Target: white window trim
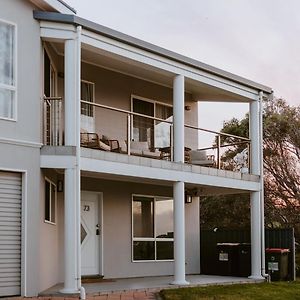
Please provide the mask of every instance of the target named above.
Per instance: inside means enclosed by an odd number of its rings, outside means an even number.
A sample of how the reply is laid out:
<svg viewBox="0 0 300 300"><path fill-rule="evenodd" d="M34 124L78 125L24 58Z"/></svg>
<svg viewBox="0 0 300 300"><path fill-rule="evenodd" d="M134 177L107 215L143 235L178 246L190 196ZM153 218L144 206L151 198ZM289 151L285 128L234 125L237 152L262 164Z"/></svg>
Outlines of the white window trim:
<svg viewBox="0 0 300 300"><path fill-rule="evenodd" d="M14 74L14 86L12 86L4 84L0 84L0 88L10 89L8 90L14 91L13 111L13 117L11 118L0 117L0 120L8 121L17 122L18 118L17 110L18 90L17 88L18 84L18 73L17 64L18 66L17 53L18 45L17 40L18 32L17 28L17 24L13 22L5 20L0 18L0 21L9 25L15 26L14 27L14 64L13 68Z"/></svg>
<svg viewBox="0 0 300 300"><path fill-rule="evenodd" d="M174 238L157 238L155 237L156 233L156 223L155 219L156 207L156 198L168 200L173 200L173 210L174 208L174 200L172 197L152 195L136 194L132 194L131 205L131 262L134 263L149 263L147 262L153 263L168 262L172 262L175 260L173 259L167 259L161 260L157 259L156 242L163 241L173 241L173 246L174 244ZM154 218L154 237L136 238L134 236L134 231L133 233L134 228L133 219L133 201L134 197L138 197L153 198L154 200L154 208L153 212ZM154 260L134 260L134 246L133 248L134 241L153 241L155 242L154 251Z"/></svg>
<svg viewBox="0 0 300 300"><path fill-rule="evenodd" d="M44 207L44 223L46 223L52 225L56 225L57 213L57 187L55 183L46 177L45 178L45 184L46 182L46 181L50 183L50 188L52 184L53 185L55 186L55 201L54 199L55 205L55 222L54 222L47 220L46 221L45 211L46 207ZM50 205L49 210L50 220L52 219L51 216L51 188L50 191ZM44 203L46 206L45 199L45 194L44 197Z"/></svg>

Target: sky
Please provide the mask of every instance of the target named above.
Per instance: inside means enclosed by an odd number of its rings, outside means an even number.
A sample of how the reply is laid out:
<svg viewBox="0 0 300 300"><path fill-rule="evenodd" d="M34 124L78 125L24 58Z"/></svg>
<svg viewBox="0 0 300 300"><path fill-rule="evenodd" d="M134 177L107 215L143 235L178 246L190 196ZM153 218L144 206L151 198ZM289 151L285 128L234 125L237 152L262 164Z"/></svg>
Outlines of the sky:
<svg viewBox="0 0 300 300"><path fill-rule="evenodd" d="M153 0L149 1L143 0L66 0L66 2L76 9L79 16L168 49L263 84L273 88L275 96L282 97L292 105L300 105L300 19L299 15L300 7L300 0ZM207 125L214 113L214 122L208 125L210 129L219 130L222 126L223 120L228 120L233 116L241 118L249 107L242 104L225 104L220 110L220 104L208 104L199 105L200 126Z"/></svg>

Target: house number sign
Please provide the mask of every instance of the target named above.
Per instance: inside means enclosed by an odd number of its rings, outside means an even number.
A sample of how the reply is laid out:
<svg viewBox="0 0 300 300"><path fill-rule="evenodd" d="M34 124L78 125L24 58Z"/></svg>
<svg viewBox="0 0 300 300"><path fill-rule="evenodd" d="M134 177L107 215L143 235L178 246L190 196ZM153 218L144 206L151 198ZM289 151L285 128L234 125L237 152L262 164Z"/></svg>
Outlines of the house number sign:
<svg viewBox="0 0 300 300"><path fill-rule="evenodd" d="M83 210L84 211L90 211L90 206L88 205L84 205Z"/></svg>

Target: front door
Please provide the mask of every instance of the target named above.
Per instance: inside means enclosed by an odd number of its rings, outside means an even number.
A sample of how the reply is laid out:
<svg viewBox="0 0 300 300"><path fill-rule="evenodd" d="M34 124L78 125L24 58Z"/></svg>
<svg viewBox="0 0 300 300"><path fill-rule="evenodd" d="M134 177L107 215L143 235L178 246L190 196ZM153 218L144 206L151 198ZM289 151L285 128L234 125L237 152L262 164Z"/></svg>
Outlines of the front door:
<svg viewBox="0 0 300 300"><path fill-rule="evenodd" d="M90 192L82 192L81 197L81 271L82 275L100 275L100 239L101 231L99 214L100 216L100 202L99 194Z"/></svg>

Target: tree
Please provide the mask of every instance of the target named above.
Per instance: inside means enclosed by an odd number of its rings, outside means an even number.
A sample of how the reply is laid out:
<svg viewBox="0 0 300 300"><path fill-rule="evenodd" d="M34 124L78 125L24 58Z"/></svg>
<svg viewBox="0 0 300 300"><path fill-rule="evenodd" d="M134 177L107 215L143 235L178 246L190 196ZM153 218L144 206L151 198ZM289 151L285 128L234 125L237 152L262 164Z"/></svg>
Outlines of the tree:
<svg viewBox="0 0 300 300"><path fill-rule="evenodd" d="M273 99L265 102L263 114L264 132L263 143L264 141L264 173L265 179L264 183L265 191L265 214L266 226L270 227L287 226L293 226L296 232L296 236L300 239L300 106L296 107L290 106L282 99ZM245 137L249 137L249 115L247 114L241 121L234 118L224 123L222 132ZM243 144L229 147L224 153L221 158L224 166L229 169L234 165L233 158L239 153L247 147ZM238 199L240 198L223 196L228 199L236 199L237 203L240 203L240 212L236 208L239 204L234 204L236 216L232 216L232 221L234 222L235 217L239 217L244 211L242 205L246 205ZM232 138L223 136L221 140L222 144L233 143ZM203 214L202 217L205 223L205 217ZM205 206L205 198L202 202Z"/></svg>

